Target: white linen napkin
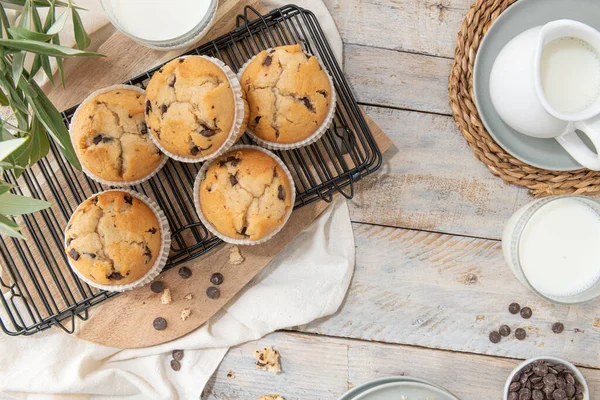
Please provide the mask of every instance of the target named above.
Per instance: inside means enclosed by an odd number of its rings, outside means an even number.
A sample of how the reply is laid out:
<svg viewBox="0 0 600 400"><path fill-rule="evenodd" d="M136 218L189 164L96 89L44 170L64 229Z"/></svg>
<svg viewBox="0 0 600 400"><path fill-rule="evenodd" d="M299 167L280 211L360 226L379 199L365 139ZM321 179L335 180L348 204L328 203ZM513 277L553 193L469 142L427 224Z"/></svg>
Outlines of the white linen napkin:
<svg viewBox="0 0 600 400"><path fill-rule="evenodd" d="M148 348L125 350L101 346L81 340L56 328L28 337L10 337L0 333L0 398L5 399L157 399L198 399L205 385L220 363L230 347L259 338L273 331L307 323L334 313L342 302L350 282L354 268L355 256L354 241L347 204L339 195L335 202L312 224L297 236L246 288L203 327L173 342ZM327 36L338 61L342 63L342 42L331 16L321 0L299 0L295 3L314 12ZM173 349L182 349L186 352L179 372L171 371L169 363ZM86 20L85 11L82 15L87 26L98 29L106 23L101 14L91 21ZM98 10L96 0L79 0L77 4L92 10ZM266 0L265 5L276 7L288 3L280 0ZM248 362L253 363L253 355L248 353ZM69 45L68 37L62 41Z"/></svg>

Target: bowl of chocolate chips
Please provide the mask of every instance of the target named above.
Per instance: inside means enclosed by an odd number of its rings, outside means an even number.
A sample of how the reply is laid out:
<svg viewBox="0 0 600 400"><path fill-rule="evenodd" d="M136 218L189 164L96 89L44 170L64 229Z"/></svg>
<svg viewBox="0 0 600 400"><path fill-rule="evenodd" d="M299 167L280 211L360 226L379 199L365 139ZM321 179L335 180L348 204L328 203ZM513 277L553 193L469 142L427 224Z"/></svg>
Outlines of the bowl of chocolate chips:
<svg viewBox="0 0 600 400"><path fill-rule="evenodd" d="M504 400L590 400L589 390L584 377L578 369L569 362L553 357L538 357L526 361L515 368L509 376L505 386L504 395Z"/></svg>

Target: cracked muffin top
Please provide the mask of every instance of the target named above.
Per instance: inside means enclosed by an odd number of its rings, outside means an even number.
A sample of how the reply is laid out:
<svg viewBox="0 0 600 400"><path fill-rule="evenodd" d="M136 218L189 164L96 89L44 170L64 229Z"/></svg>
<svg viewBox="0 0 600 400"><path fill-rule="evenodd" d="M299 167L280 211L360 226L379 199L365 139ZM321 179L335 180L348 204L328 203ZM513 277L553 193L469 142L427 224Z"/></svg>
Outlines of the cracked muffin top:
<svg viewBox="0 0 600 400"><path fill-rule="evenodd" d="M216 152L228 138L235 120L235 104L234 93L224 72L218 65L204 58L197 56L186 57L171 61L154 74L147 87L146 119L153 135L164 148L175 155L190 159L202 158Z"/></svg>
<svg viewBox="0 0 600 400"><path fill-rule="evenodd" d="M229 238L255 241L266 237L282 225L292 207L292 188L287 175L277 160L259 150L251 149L235 149L217 158L207 169L204 178L200 185L199 201L202 213L218 232Z"/></svg>
<svg viewBox="0 0 600 400"><path fill-rule="evenodd" d="M72 140L79 158L83 165L93 174L104 180L115 182L127 182L139 180L151 174L162 161L164 156L149 137L147 128L144 118L144 103L145 99L144 94L133 90L117 89L99 95L84 103L78 110L71 127Z"/></svg>
<svg viewBox="0 0 600 400"><path fill-rule="evenodd" d="M84 276L93 282L103 285L125 285L141 279L153 266L160 252L162 244L160 225L156 215L147 204L126 192L118 191L109 191L90 198L80 205L72 217L66 231L66 252L71 264Z"/></svg>
<svg viewBox="0 0 600 400"><path fill-rule="evenodd" d="M316 57L306 55L299 45L279 47L259 53L245 68L240 80L248 102L250 111L248 127L256 136L268 142L286 144L296 143L311 137L324 122L329 112L332 88L328 77Z"/></svg>

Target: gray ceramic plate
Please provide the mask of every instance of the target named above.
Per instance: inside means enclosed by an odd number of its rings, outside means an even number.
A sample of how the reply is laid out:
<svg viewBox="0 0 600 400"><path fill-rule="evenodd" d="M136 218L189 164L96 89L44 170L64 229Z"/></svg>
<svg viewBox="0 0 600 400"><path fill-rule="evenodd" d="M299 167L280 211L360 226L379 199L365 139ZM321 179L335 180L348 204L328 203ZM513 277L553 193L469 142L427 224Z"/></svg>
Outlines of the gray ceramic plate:
<svg viewBox="0 0 600 400"><path fill-rule="evenodd" d="M518 159L538 168L561 171L569 171L583 168L553 139L538 139L523 135L506 125L497 114L491 100L489 90L489 79L492 67L497 56L504 46L513 38L528 29L559 19L573 19L587 24L600 30L600 0L519 0L502 13L486 34L477 55L474 70L474 91L477 108L484 124L489 133L503 149Z"/></svg>
<svg viewBox="0 0 600 400"><path fill-rule="evenodd" d="M432 383L422 379L402 376L389 377L381 378L365 383L354 388L340 397L338 400L356 400L358 396L374 388L391 383L404 382L414 382L424 384L443 391L451 400L460 400L438 385Z"/></svg>
<svg viewBox="0 0 600 400"><path fill-rule="evenodd" d="M414 400L428 400L432 399L439 400L453 400L457 399L440 388L423 383L406 381L408 382L397 382L381 385L368 390L357 396L355 400Z"/></svg>

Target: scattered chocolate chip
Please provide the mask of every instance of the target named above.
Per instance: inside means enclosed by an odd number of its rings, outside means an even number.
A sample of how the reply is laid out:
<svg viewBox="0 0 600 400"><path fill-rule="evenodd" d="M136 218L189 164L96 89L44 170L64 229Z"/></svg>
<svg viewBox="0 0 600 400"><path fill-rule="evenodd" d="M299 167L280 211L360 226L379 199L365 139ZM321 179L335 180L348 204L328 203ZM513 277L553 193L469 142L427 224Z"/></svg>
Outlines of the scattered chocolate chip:
<svg viewBox="0 0 600 400"><path fill-rule="evenodd" d="M99 203L98 202L98 197L96 196L92 198L92 202L95 204Z"/></svg>
<svg viewBox="0 0 600 400"><path fill-rule="evenodd" d="M151 285L150 287L152 292L157 293L161 293L164 289L164 283L161 281L154 281Z"/></svg>
<svg viewBox="0 0 600 400"><path fill-rule="evenodd" d="M178 360L176 361L181 361L183 358L184 354L183 350L173 350L172 355L173 359Z"/></svg>
<svg viewBox="0 0 600 400"><path fill-rule="evenodd" d="M133 201L132 196L128 194L126 194L125 193L124 198L125 203L132 205Z"/></svg>
<svg viewBox="0 0 600 400"><path fill-rule="evenodd" d="M271 65L272 61L272 56L268 55L270 56L267 56L264 60L262 64L263 66L267 66L267 67Z"/></svg>
<svg viewBox="0 0 600 400"><path fill-rule="evenodd" d="M147 245L143 254L146 257L145 264L148 264L152 259L152 252L151 250Z"/></svg>
<svg viewBox="0 0 600 400"><path fill-rule="evenodd" d="M240 232L241 236L242 235L248 236L246 234L247 228L245 225Z"/></svg>
<svg viewBox="0 0 600 400"><path fill-rule="evenodd" d="M117 272L112 272L107 278L111 280L122 280L124 278L121 273Z"/></svg>
<svg viewBox="0 0 600 400"><path fill-rule="evenodd" d="M176 75L173 75L173 76L169 82L169 86L173 88L175 86L176 80L177 79Z"/></svg>
<svg viewBox="0 0 600 400"><path fill-rule="evenodd" d="M211 283L218 286L222 284L224 280L224 276L220 273L215 273L211 275L210 281Z"/></svg>
<svg viewBox="0 0 600 400"><path fill-rule="evenodd" d="M217 131L208 127L203 126L201 131L199 131L199 134L205 137L211 137L217 134Z"/></svg>
<svg viewBox="0 0 600 400"><path fill-rule="evenodd" d="M277 139L278 138L280 137L280 132L277 128L275 131L275 135Z"/></svg>
<svg viewBox="0 0 600 400"><path fill-rule="evenodd" d="M96 145L102 142L102 135L96 135L93 139L93 144Z"/></svg>
<svg viewBox="0 0 600 400"><path fill-rule="evenodd" d="M563 332L564 330L564 324L560 322L557 322L552 325L552 331L557 334L559 334Z"/></svg>
<svg viewBox="0 0 600 400"><path fill-rule="evenodd" d="M514 315L514 314L518 314L521 308L519 304L517 303L511 303L508 308L510 313Z"/></svg>
<svg viewBox="0 0 600 400"><path fill-rule="evenodd" d="M273 54L276 50L273 48L268 51L269 54Z"/></svg>
<svg viewBox="0 0 600 400"><path fill-rule="evenodd" d="M325 97L326 99L328 95L327 91L323 90L317 90L317 94L318 93Z"/></svg>
<svg viewBox="0 0 600 400"><path fill-rule="evenodd" d="M113 138L109 137L103 137L102 140L103 143L108 143L113 141Z"/></svg>
<svg viewBox="0 0 600 400"><path fill-rule="evenodd" d="M168 108L168 106L164 104L161 107L161 116L162 116L167 112Z"/></svg>
<svg viewBox="0 0 600 400"><path fill-rule="evenodd" d="M191 155L196 156L199 152L200 151L198 146L193 146L190 151Z"/></svg>
<svg viewBox="0 0 600 400"><path fill-rule="evenodd" d="M315 111L314 107L309 97L302 97L301 100L302 101L304 105L309 111L314 113Z"/></svg>
<svg viewBox="0 0 600 400"><path fill-rule="evenodd" d="M500 333L496 331L492 331L489 335L489 341L495 344L500 342L501 340L501 335Z"/></svg>
<svg viewBox="0 0 600 400"><path fill-rule="evenodd" d="M232 163L232 166L234 166L234 167L238 165L233 165L233 161L234 162L239 162L239 160L234 156L230 156L226 158L219 161L219 166L222 167L226 165L228 163Z"/></svg>
<svg viewBox="0 0 600 400"><path fill-rule="evenodd" d="M510 327L507 325L502 325L499 329L499 331L500 335L504 337L508 337L510 335L511 331Z"/></svg>
<svg viewBox="0 0 600 400"><path fill-rule="evenodd" d="M220 293L219 289L213 286L210 286L206 291L207 296L211 299L218 299L220 295Z"/></svg>
<svg viewBox="0 0 600 400"><path fill-rule="evenodd" d="M75 249L71 249L69 252L69 254L73 260L78 261L80 257L80 253L76 250Z"/></svg>
<svg viewBox="0 0 600 400"><path fill-rule="evenodd" d="M152 109L152 105L150 101L148 100L146 100L146 110L145 108L146 115L149 115Z"/></svg>
<svg viewBox="0 0 600 400"><path fill-rule="evenodd" d="M175 360L171 360L170 362L170 366L173 371L180 371L181 367L181 365L179 361Z"/></svg>
<svg viewBox="0 0 600 400"><path fill-rule="evenodd" d="M520 314L522 318L527 319L531 318L532 314L532 312L531 308L527 307L525 307L521 309Z"/></svg>
<svg viewBox="0 0 600 400"><path fill-rule="evenodd" d="M163 68L160 68L162 69L159 69L158 73L159 71L159 73L163 73Z"/></svg>
<svg viewBox="0 0 600 400"><path fill-rule="evenodd" d="M232 186L235 186L238 182L237 177L236 179L236 175L231 175L230 173L229 179Z"/></svg>
<svg viewBox="0 0 600 400"><path fill-rule="evenodd" d="M84 255L85 255L91 258L91 259L95 259L96 258L96 254L92 253L84 253Z"/></svg>
<svg viewBox="0 0 600 400"><path fill-rule="evenodd" d="M525 330L521 328L517 328L515 331L515 337L519 340L523 340L525 339L527 335Z"/></svg>
<svg viewBox="0 0 600 400"><path fill-rule="evenodd" d="M73 239L74 238L69 237L66 242L66 246L69 246Z"/></svg>
<svg viewBox="0 0 600 400"><path fill-rule="evenodd" d="M186 59L180 58L179 61L179 63L183 63L185 60Z"/></svg>
<svg viewBox="0 0 600 400"><path fill-rule="evenodd" d="M155 330L161 331L166 329L167 325L167 321L163 318L161 317L157 317L153 322L153 326Z"/></svg>
<svg viewBox="0 0 600 400"><path fill-rule="evenodd" d="M146 135L148 132L147 124L144 122L142 122L140 126L140 132L142 135Z"/></svg>
<svg viewBox="0 0 600 400"><path fill-rule="evenodd" d="M286 196L285 188L281 185L279 185L278 188L278 199L281 200L285 200Z"/></svg>
<svg viewBox="0 0 600 400"><path fill-rule="evenodd" d="M152 228L146 231L147 232L152 234L156 234L157 232L157 228L153 227Z"/></svg>
<svg viewBox="0 0 600 400"><path fill-rule="evenodd" d="M263 116L256 116L253 121L253 125L255 126L258 125L259 122L262 117Z"/></svg>
<svg viewBox="0 0 600 400"><path fill-rule="evenodd" d="M190 278L192 276L192 272L189 267L184 266L180 268L179 269L178 273L181 278L186 279Z"/></svg>

